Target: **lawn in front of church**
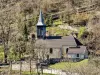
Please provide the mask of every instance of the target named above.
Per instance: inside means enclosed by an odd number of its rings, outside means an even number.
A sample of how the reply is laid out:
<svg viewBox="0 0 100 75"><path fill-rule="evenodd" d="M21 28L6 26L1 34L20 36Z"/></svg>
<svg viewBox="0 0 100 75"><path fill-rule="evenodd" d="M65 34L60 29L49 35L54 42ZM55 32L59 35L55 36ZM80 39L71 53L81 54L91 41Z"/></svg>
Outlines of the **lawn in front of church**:
<svg viewBox="0 0 100 75"><path fill-rule="evenodd" d="M50 65L50 68L57 69L66 70L67 69L78 68L79 67L88 65L88 59L84 59L86 60L83 60L79 62L63 62L57 63L53 65Z"/></svg>

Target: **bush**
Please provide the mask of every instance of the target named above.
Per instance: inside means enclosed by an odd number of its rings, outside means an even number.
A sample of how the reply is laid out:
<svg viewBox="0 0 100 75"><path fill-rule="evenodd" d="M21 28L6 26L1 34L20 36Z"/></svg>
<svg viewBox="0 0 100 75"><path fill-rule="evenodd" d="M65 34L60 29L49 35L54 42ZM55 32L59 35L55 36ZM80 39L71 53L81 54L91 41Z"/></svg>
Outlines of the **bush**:
<svg viewBox="0 0 100 75"><path fill-rule="evenodd" d="M80 27L79 31L78 38L81 38L84 33L86 32L86 28L84 27Z"/></svg>
<svg viewBox="0 0 100 75"><path fill-rule="evenodd" d="M58 25L62 25L62 22L59 18L57 21L56 19L53 23L53 25L58 26Z"/></svg>

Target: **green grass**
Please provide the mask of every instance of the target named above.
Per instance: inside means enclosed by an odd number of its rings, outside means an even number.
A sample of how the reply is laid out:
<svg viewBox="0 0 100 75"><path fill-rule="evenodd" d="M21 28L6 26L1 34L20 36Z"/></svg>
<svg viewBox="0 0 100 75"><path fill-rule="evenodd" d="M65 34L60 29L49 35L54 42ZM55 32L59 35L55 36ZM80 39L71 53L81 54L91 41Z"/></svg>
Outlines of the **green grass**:
<svg viewBox="0 0 100 75"><path fill-rule="evenodd" d="M1 45L0 47L0 61L3 61L4 57L3 47Z"/></svg>
<svg viewBox="0 0 100 75"><path fill-rule="evenodd" d="M76 68L82 66L84 66L88 64L88 59L85 59L85 60L78 62L63 62L52 65L50 65L50 68L59 69L65 70L71 68L69 69L74 68Z"/></svg>
<svg viewBox="0 0 100 75"><path fill-rule="evenodd" d="M65 36L69 34L69 30L58 28L60 27L49 27L48 26L47 31L53 34L54 35L60 35Z"/></svg>
<svg viewBox="0 0 100 75"><path fill-rule="evenodd" d="M78 37L80 38L84 33L85 31L86 33L86 28L85 27L81 27L80 26L79 31Z"/></svg>
<svg viewBox="0 0 100 75"><path fill-rule="evenodd" d="M58 26L58 25L62 25L62 22L59 18L57 21L56 19L53 23L53 25Z"/></svg>
<svg viewBox="0 0 100 75"><path fill-rule="evenodd" d="M12 49L12 47L8 53L8 59L17 60L19 59L18 54L16 57L14 54ZM0 46L0 62L3 62L4 58L4 53L3 46Z"/></svg>
<svg viewBox="0 0 100 75"><path fill-rule="evenodd" d="M0 52L0 61L3 61L4 57L4 52Z"/></svg>

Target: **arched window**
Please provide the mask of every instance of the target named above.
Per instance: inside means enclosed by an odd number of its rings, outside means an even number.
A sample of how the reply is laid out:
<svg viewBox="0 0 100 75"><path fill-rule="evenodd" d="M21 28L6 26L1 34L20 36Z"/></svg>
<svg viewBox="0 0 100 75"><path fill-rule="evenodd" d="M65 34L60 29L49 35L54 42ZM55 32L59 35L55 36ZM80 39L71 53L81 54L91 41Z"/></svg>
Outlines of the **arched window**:
<svg viewBox="0 0 100 75"><path fill-rule="evenodd" d="M53 49L51 47L50 49L50 54L54 53L53 52Z"/></svg>
<svg viewBox="0 0 100 75"><path fill-rule="evenodd" d="M79 54L77 54L77 57L79 57Z"/></svg>
<svg viewBox="0 0 100 75"><path fill-rule="evenodd" d="M66 48L66 55L68 52L68 48Z"/></svg>

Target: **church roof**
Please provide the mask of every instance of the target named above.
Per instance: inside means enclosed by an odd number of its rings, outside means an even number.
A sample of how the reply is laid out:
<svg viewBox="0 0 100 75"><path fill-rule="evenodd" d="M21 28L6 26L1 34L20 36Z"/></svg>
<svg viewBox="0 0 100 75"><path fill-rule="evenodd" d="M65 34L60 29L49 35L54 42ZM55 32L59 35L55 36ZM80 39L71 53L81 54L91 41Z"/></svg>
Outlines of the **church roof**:
<svg viewBox="0 0 100 75"><path fill-rule="evenodd" d="M42 11L40 9L40 13L38 21L37 26L45 26L43 16Z"/></svg>
<svg viewBox="0 0 100 75"><path fill-rule="evenodd" d="M61 48L63 46L76 47L80 45L82 45L75 37L71 36L63 36L65 37L57 38L58 39L54 38L53 40L53 38L42 40L44 39L38 39L36 43L37 43L37 47L38 45L38 44L42 43L42 42L46 44L44 45L48 48Z"/></svg>
<svg viewBox="0 0 100 75"><path fill-rule="evenodd" d="M86 50L86 46L80 46L80 48L69 48L68 53L69 54L84 54L87 49Z"/></svg>

